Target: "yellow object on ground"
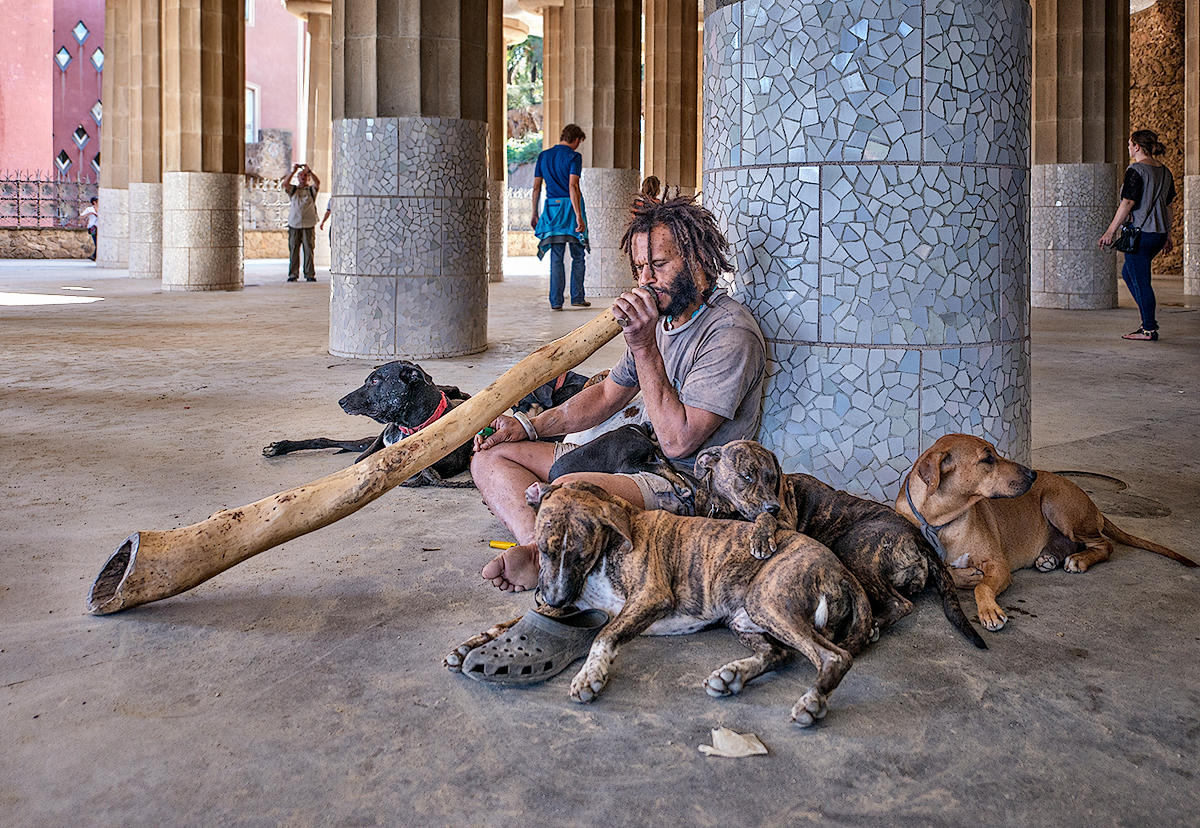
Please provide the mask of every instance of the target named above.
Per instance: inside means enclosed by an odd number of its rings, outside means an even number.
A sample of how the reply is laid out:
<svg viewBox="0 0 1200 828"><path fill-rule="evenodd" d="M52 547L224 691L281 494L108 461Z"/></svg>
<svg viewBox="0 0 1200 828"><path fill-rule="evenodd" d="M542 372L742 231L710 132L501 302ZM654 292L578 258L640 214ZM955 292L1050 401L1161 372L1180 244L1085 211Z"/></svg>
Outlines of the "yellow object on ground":
<svg viewBox="0 0 1200 828"><path fill-rule="evenodd" d="M493 548L502 549L507 549L516 545L516 542L504 541L499 541L493 540L489 542L489 546Z"/></svg>

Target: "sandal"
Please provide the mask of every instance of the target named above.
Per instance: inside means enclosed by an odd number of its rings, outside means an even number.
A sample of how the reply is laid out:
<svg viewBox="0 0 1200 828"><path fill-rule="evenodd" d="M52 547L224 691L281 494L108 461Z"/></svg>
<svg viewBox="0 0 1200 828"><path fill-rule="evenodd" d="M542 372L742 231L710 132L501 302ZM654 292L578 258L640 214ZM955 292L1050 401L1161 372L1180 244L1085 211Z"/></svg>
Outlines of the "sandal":
<svg viewBox="0 0 1200 828"><path fill-rule="evenodd" d="M1122 335L1122 339L1128 340L1149 341L1157 341L1159 337L1158 329L1148 331L1143 328L1140 328L1135 331L1124 335Z"/></svg>
<svg viewBox="0 0 1200 828"><path fill-rule="evenodd" d="M608 614L600 609L574 610L554 619L533 609L527 612L516 624L494 640L469 652L463 662L461 673L474 680L512 686L535 684L546 680L565 670L571 663L586 655L596 634L609 620Z"/></svg>

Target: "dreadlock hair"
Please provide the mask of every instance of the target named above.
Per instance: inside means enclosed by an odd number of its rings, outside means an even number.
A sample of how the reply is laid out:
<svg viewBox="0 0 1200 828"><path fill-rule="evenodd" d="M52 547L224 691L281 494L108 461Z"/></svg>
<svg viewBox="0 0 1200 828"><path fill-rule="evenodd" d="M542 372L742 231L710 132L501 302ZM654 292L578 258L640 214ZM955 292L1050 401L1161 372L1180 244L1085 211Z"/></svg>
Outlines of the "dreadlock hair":
<svg viewBox="0 0 1200 828"><path fill-rule="evenodd" d="M684 260L699 267L707 280L702 292L706 301L715 289L719 277L723 274L733 272L734 268L727 254L730 245L717 225L714 215L696 202L694 196L678 196L660 201L639 197L633 202L631 220L621 240L621 248L627 255L635 280L637 275L633 264L632 240L635 235L648 234L657 226L664 226L669 229Z"/></svg>

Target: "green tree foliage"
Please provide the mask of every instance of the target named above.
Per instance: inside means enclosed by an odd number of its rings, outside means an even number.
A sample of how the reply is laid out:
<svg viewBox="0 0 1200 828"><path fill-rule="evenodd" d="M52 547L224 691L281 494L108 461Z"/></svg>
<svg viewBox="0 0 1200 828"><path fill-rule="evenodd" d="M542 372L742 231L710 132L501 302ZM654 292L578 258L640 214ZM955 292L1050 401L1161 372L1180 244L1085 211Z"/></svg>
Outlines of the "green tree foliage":
<svg viewBox="0 0 1200 828"><path fill-rule="evenodd" d="M541 105L543 100L543 81L542 77L543 41L541 37L531 36L509 48L507 54L507 108L511 110ZM533 162L542 146L542 132L527 132L520 138L508 138L506 143L508 168L512 170L521 165Z"/></svg>

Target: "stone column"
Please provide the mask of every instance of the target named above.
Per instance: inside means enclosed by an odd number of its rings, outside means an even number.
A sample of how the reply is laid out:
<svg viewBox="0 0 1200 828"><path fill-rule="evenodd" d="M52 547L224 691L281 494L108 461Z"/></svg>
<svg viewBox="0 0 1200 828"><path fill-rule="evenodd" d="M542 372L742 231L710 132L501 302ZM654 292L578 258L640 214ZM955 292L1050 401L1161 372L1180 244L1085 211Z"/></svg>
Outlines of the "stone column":
<svg viewBox="0 0 1200 828"><path fill-rule="evenodd" d="M331 272L330 353L341 356L368 358L425 358L454 356L482 351L487 345L487 167L486 64L487 0L447 0L439 3L405 0L389 4L372 0L338 0L333 10L334 211L337 217Z"/></svg>
<svg viewBox="0 0 1200 828"><path fill-rule="evenodd" d="M306 160L323 184L317 198L318 220L323 217L325 208L329 201L332 182L331 52L331 37L332 17L330 13L309 12L305 16L308 35L308 59ZM333 216L325 231L317 230L314 257L316 265L327 266L331 264L330 233L336 233L337 216Z"/></svg>
<svg viewBox="0 0 1200 828"><path fill-rule="evenodd" d="M243 284L243 238L241 204L241 182L244 169L244 3L240 0L193 0L189 4L167 3L163 5L163 290L207 290L240 289Z"/></svg>
<svg viewBox="0 0 1200 828"><path fill-rule="evenodd" d="M561 13L561 113L559 121L543 120L549 143L555 143L565 124L574 122L588 134L579 151L583 156L582 190L588 222L590 253L587 258L586 295L596 297L616 296L633 285L629 264L619 245L629 218L629 207L640 186L640 143L641 87L639 70L641 51L641 0L565 0Z"/></svg>
<svg viewBox="0 0 1200 828"><path fill-rule="evenodd" d="M1200 295L1200 10L1193 7L1187 10L1185 22L1185 52L1184 161L1184 203L1182 207L1184 217L1183 290L1188 295Z"/></svg>
<svg viewBox="0 0 1200 828"><path fill-rule="evenodd" d="M559 141L562 127L569 122L563 119L563 52L564 48L562 22L563 18L562 1L555 3L549 3L542 9L543 23L543 146L548 149Z"/></svg>
<svg viewBox="0 0 1200 828"><path fill-rule="evenodd" d="M108 0L105 7L105 65L102 77L103 124L101 130L101 166L98 193L100 218L97 236L97 266L109 268L126 268L129 262L129 140L130 118L130 37L133 0Z"/></svg>
<svg viewBox="0 0 1200 828"><path fill-rule="evenodd" d="M698 9L696 0L645 0L645 145L644 174L658 176L665 186L679 187L684 194L693 194L697 188L697 142L698 62L699 46L697 37Z"/></svg>
<svg viewBox="0 0 1200 828"><path fill-rule="evenodd" d="M1097 242L1116 210L1127 153L1129 85L1128 0L1037 0L1033 5L1034 34L1031 217L1031 302L1034 307L1082 309L1114 308L1117 303L1116 281L1122 256L1098 248Z"/></svg>
<svg viewBox="0 0 1200 828"><path fill-rule="evenodd" d="M129 276L160 279L162 275L161 76L160 0L133 0L130 99L129 206Z"/></svg>
<svg viewBox="0 0 1200 828"><path fill-rule="evenodd" d="M487 55L488 183L488 282L502 282L507 232L507 189L506 178L507 102L506 45L504 35L503 0L488 0Z"/></svg>
<svg viewBox="0 0 1200 828"><path fill-rule="evenodd" d="M1027 0L914 0L885 4L867 0L829 0L820 4L757 0L708 7L705 22L705 200L722 221L737 257L731 293L751 307L768 341L769 375L760 439L779 454L786 470L808 472L839 488L888 502L917 455L945 432L970 432L995 442L1005 455L1026 463L1030 457L1028 271L1030 8Z"/></svg>

